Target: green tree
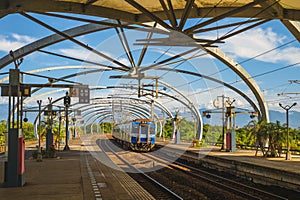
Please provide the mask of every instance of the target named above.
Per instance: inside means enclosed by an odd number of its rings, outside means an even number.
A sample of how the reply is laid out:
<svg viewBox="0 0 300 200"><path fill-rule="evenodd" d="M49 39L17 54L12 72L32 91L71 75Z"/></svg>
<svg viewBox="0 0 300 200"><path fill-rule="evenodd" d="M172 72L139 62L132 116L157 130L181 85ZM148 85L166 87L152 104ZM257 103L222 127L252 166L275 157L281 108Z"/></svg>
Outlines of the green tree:
<svg viewBox="0 0 300 200"><path fill-rule="evenodd" d="M23 131L25 140L30 140L35 138L34 131L34 127L32 123L30 122L23 122L22 127L23 125Z"/></svg>
<svg viewBox="0 0 300 200"><path fill-rule="evenodd" d="M65 131L64 131L65 129L63 125L61 123L61 127L59 127L59 122L54 122L54 124L52 126L52 133L54 137L54 141L56 148L59 148L60 146L60 142L64 140L65 138Z"/></svg>
<svg viewBox="0 0 300 200"><path fill-rule="evenodd" d="M282 146L283 142L283 131L284 127L281 125L279 121L276 121L276 123L268 123L267 128L267 134L269 143L268 147L268 151L267 154L269 151L270 156L275 157L276 155L280 155L281 153ZM277 154L277 150L278 152L280 154Z"/></svg>
<svg viewBox="0 0 300 200"><path fill-rule="evenodd" d="M222 133L222 126L218 126L214 125L215 126L211 126L208 124L204 124L203 129L203 141L207 143L210 143L215 144L221 142L222 138L221 139Z"/></svg>
<svg viewBox="0 0 300 200"><path fill-rule="evenodd" d="M5 120L1 120L0 127L0 145L5 143L5 134L7 131L7 121Z"/></svg>
<svg viewBox="0 0 300 200"><path fill-rule="evenodd" d="M246 128L240 128L236 130L236 144L239 144L241 146L250 146L250 145L255 143L255 140L254 139L250 137L249 130Z"/></svg>
<svg viewBox="0 0 300 200"><path fill-rule="evenodd" d="M291 149L300 150L300 130L298 129L290 129L289 131L290 139L291 143L290 141L291 146L290 144ZM287 142L285 141L287 140L283 139L283 143Z"/></svg>
<svg viewBox="0 0 300 200"><path fill-rule="evenodd" d="M185 119L181 119L177 124L179 130L181 135L181 139L189 141L195 138L197 130L197 128L194 122L192 121L188 121Z"/></svg>
<svg viewBox="0 0 300 200"><path fill-rule="evenodd" d="M167 120L163 128L164 137L166 138L170 138L172 137L173 129L173 124L172 120Z"/></svg>
<svg viewBox="0 0 300 200"><path fill-rule="evenodd" d="M213 145L219 142L218 141L218 140L221 133L222 129L218 128L218 126L212 126L208 124L203 124L203 129L202 144L213 144Z"/></svg>

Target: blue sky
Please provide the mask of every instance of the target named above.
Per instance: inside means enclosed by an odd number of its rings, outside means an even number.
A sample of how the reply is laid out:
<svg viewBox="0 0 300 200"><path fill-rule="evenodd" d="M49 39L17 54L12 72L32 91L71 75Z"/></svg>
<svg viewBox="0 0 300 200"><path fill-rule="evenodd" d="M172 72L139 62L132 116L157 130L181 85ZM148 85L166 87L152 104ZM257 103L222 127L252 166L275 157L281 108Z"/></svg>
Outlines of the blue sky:
<svg viewBox="0 0 300 200"><path fill-rule="evenodd" d="M283 111L278 105L279 101L283 104L291 104L294 102L299 102L300 95L280 96L276 95L285 92L300 92L300 85L295 83L291 84L287 80L295 80L299 79L300 70L298 62L300 62L300 49L299 42L295 40L294 36L278 21L272 21L225 40L225 44L220 44L219 47L243 66L259 85L264 94L270 109ZM20 15L14 14L0 19L0 57L4 56L11 50L17 49L36 40L52 34L52 32L29 20ZM100 33L96 33L79 37L78 40L95 48L98 48L111 56L120 55L117 60L129 66L128 58L120 53L122 48L114 30L107 30ZM222 63L215 59L210 57L206 57L199 60L205 68L199 70L207 75L218 70L222 71L213 76L221 77L222 80L233 85L243 91L249 96L253 96L250 90L244 83L239 81L241 79L236 75ZM61 66L84 65L82 63L36 52L25 57L20 69L25 71L29 70L48 67ZM69 41L65 41L45 48L45 50L71 56L100 62L104 64L111 64L102 58L96 57L77 45ZM236 94L223 88L210 90L209 96L210 101L205 101L202 96L198 106L212 108L212 100L224 92L229 96L237 100L236 103L238 107L250 109L249 105ZM84 23L38 15L32 15L43 21L60 30L64 30ZM189 84L189 88L195 93L200 93L204 90L217 86L209 81L200 82L193 78L185 76L184 81ZM167 53L167 48L162 48L162 52L166 53L160 58L159 50L155 49L145 60L145 63L152 63L159 57L158 61L168 57L174 49ZM103 78L87 76L85 79L89 84L97 81L102 84L109 82L108 74L98 74ZM72 73L74 69L65 69L52 72L47 71L40 74L59 77L63 74ZM230 29L210 32L209 34L203 35L208 38L215 38L228 32ZM143 38L144 34L133 33L127 33L129 38L133 41L137 38ZM165 80L178 85L183 85L175 78L165 76ZM213 26L229 22L235 22L237 19L226 19ZM38 82L42 80L31 77L25 79L25 81ZM13 68L12 64L0 70L0 72L7 72L9 68ZM185 63L185 67L195 67L195 62ZM257 75L281 68L285 68L280 70L260 76ZM139 49L132 53L137 60L139 53ZM300 112L300 103L294 109ZM192 24L199 20L195 19L187 23ZM1 98L1 103L6 103L5 99ZM183 87L182 90L189 90ZM1 80L5 76L0 76ZM288 67L290 64L295 66ZM284 47L276 48L282 45ZM201 88L206 85L207 88Z"/></svg>

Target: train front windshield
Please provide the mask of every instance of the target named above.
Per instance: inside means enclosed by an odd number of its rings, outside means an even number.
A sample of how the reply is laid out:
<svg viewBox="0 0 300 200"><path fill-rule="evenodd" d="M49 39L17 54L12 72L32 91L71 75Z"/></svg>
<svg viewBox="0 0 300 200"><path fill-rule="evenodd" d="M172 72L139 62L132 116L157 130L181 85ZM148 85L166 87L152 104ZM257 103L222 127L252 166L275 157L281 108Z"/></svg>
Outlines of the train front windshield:
<svg viewBox="0 0 300 200"><path fill-rule="evenodd" d="M137 134L139 133L139 123L133 122L132 125L132 133Z"/></svg>
<svg viewBox="0 0 300 200"><path fill-rule="evenodd" d="M147 135L148 133L148 125L141 125L141 134L143 134Z"/></svg>

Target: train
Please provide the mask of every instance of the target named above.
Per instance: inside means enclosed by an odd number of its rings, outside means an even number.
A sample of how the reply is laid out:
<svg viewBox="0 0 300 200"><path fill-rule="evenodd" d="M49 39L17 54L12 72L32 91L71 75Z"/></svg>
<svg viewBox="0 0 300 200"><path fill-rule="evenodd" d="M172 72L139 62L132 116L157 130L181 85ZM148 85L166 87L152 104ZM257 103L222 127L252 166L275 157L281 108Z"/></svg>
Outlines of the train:
<svg viewBox="0 0 300 200"><path fill-rule="evenodd" d="M115 126L113 132L112 137L124 148L130 149L134 151L150 151L155 147L156 137L156 125L149 119L135 119L135 120L125 123L119 124Z"/></svg>

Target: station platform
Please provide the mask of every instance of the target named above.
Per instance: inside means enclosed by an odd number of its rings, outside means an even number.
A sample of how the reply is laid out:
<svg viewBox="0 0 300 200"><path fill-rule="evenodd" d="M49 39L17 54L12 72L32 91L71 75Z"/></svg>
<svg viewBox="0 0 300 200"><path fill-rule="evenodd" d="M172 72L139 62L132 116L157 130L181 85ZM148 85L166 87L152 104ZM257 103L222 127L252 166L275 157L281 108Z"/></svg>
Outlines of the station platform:
<svg viewBox="0 0 300 200"><path fill-rule="evenodd" d="M61 199L78 200L94 199L98 200L103 199L107 200L114 199L154 199L147 191L142 188L130 177L126 173L112 169L98 161L93 157L88 145L83 145L81 139L69 141L70 151L57 151L57 158L47 158L40 162L28 157L25 162L25 180L26 184L22 187L16 187L8 188L0 187L0 199L17 200ZM235 152L225 152L216 147L208 148L202 148L188 147L186 150L186 145L169 143L167 146L175 151L178 149L183 149L194 154L198 155L201 161L210 160L212 166L220 165L224 166L228 164L230 170L244 170L246 174L258 169L268 177L273 170L275 174L282 176L279 181L282 182L289 182L285 177L290 176L300 184L300 156L293 155L292 160L288 161L283 157L277 158L267 158L260 155L254 156L256 151L248 150L238 150ZM3 165L1 162L0 167L0 171L3 176ZM135 188L135 192L129 191L129 188ZM138 191L144 195L139 195L136 191ZM3 177L0 177L0 181L3 181ZM98 154L104 153L99 150Z"/></svg>
<svg viewBox="0 0 300 200"><path fill-rule="evenodd" d="M57 158L43 158L42 162L38 162L34 159L28 157L25 161L25 185L22 187L0 187L0 200L38 200L42 199L53 200L59 199L68 200L99 200L103 199L108 200L122 199L126 200L133 199L155 199L124 172L114 170L96 161L90 153L82 143L80 139L75 140L71 140L69 144L71 151L57 151ZM126 179L126 182L129 187L134 188L143 194L143 198L134 198L130 190L128 192L121 180ZM0 179L3 183L3 163L1 163L0 171L1 171Z"/></svg>
<svg viewBox="0 0 300 200"><path fill-rule="evenodd" d="M258 151L255 157L256 150L237 149L233 152L221 150L221 147L213 146L209 146L204 148L194 147L188 143L174 144L171 142L160 142L160 145L168 147L174 154L177 150L180 153L184 152L188 161L190 155L192 160L197 157L202 166L215 170L221 171L242 177L243 177L256 183L260 183L266 185L273 185L289 189L300 192L300 155L292 155L292 160L285 160L285 154L283 154L279 157L267 157L263 156L262 152Z"/></svg>
<svg viewBox="0 0 300 200"><path fill-rule="evenodd" d="M201 148L197 147L193 147L188 143L177 144L173 144L169 142L164 143L160 142L160 145L166 145L170 148L178 149L184 151L189 151L197 154L199 158L203 158L206 156L216 157L228 160L251 164L255 164L255 165L268 168L272 168L298 174L300 175L300 155L293 155L291 160L285 160L285 154L283 154L279 157L264 157L261 151L257 151L257 156L255 156L257 150L251 150L239 149L237 148L235 152L221 150L221 147L216 146L212 146Z"/></svg>

